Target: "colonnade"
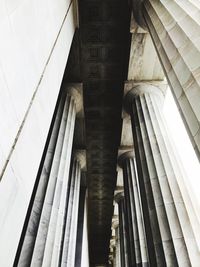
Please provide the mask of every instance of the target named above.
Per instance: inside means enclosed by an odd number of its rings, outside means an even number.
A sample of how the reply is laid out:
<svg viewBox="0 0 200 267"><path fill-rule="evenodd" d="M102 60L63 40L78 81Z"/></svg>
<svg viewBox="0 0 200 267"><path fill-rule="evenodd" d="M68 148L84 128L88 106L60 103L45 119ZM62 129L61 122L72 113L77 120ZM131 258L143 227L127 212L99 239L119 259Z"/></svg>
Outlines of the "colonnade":
<svg viewBox="0 0 200 267"><path fill-rule="evenodd" d="M119 225L116 229L118 246L116 250L116 255L121 255L119 267L138 266L165 266L198 267L200 260L200 255L196 237L188 213L178 177L173 164L174 157L169 145L167 134L163 120L162 107L164 96L162 91L156 86L148 84L137 84L127 94L125 100L126 108L131 117L134 151L125 152L119 159L119 165L123 169L124 189L124 197L121 193L116 198L119 208ZM74 266L75 262L79 199L81 182L81 165L76 153L72 153L72 149L76 111L76 99L68 92L65 98L61 99L54 122L51 135L32 200L29 210L29 215L25 225L16 260L16 266ZM200 160L200 70L199 66L200 58L200 16L199 0L140 0L132 2L140 6L138 22L146 26L150 34L167 79L186 127L196 154Z"/></svg>
<svg viewBox="0 0 200 267"><path fill-rule="evenodd" d="M41 172L38 179L29 209L29 211L16 258L15 265L21 267L30 266L35 267L48 266L75 266L76 256L78 218L80 221L80 216L84 216L84 212L79 212L79 202L82 180L84 164L82 157L85 157L80 152L73 149L73 141L76 116L80 99L77 99L78 92L73 88L68 88L62 95L59 102L48 145L44 154L44 160L41 167ZM81 252L77 255L81 258ZM80 200L85 204L85 200Z"/></svg>
<svg viewBox="0 0 200 267"><path fill-rule="evenodd" d="M162 110L162 106L164 99L164 93L159 87L146 83L142 83L134 86L125 96L125 106L130 115L132 127L134 150L123 153L119 158L119 166L123 169L124 195L117 196L117 200L119 207L119 221L120 229L125 233L120 235L120 249L126 251L121 256L121 266L174 266L198 266L200 261L200 255L197 242L179 184L180 177L177 178L172 162L175 158L172 149L169 154L170 149L168 135L163 119ZM131 260L130 255L134 255Z"/></svg>
<svg viewBox="0 0 200 267"><path fill-rule="evenodd" d="M147 84L136 84L127 94L125 98L126 109L131 117L134 148L134 152L125 152L119 159L119 166L123 169L124 191L124 197L121 196L119 204L119 217L123 217L121 206L123 201L126 208L128 225L131 221L132 229L126 230L130 233L123 237L134 245L135 262L127 265L121 258L122 266L198 266L200 261L197 233L193 226L182 184L183 179L173 151L163 119L162 108L164 97L163 93L158 87ZM150 34L168 82L197 156L200 160L200 107L199 103L200 95L200 70L199 66L200 58L200 22L199 18L200 10L199 0L132 0L134 16L139 25L146 28ZM133 253L130 246L129 254Z"/></svg>

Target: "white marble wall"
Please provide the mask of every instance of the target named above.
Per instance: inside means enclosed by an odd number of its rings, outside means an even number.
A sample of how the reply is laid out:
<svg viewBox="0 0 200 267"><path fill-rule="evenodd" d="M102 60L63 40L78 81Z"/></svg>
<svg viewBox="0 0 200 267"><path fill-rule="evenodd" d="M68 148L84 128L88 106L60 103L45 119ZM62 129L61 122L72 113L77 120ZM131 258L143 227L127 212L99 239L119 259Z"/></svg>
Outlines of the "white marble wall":
<svg viewBox="0 0 200 267"><path fill-rule="evenodd" d="M0 0L0 33L1 37L0 48L0 162L0 170L2 177L0 184L0 252L1 266L12 266L24 221L28 205L38 169L42 154L61 83L63 74L75 28L73 8L69 0L45 0L41 1L37 0L19 0L15 1L7 0ZM9 160L5 170L2 176L2 171L7 159Z"/></svg>

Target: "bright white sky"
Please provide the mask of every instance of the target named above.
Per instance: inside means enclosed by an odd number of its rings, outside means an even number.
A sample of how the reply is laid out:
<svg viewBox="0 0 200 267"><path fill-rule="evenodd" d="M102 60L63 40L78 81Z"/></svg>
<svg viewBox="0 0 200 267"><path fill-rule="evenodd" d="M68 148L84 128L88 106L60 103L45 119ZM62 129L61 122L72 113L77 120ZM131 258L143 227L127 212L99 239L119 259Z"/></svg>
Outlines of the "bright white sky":
<svg viewBox="0 0 200 267"><path fill-rule="evenodd" d="M164 105L164 109L163 109L166 121L172 138L175 146L176 146L178 152L188 178L188 183L190 183L190 187L195 195L196 198L198 202L198 207L200 207L200 164L197 158L190 141L181 117L177 108L171 92L168 88L167 92Z"/></svg>

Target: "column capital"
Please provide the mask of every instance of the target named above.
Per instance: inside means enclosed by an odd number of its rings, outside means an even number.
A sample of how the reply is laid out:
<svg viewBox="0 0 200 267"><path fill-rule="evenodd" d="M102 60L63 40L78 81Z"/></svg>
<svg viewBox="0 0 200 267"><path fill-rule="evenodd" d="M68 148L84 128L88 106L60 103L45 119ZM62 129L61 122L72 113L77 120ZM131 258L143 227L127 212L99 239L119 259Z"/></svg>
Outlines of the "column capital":
<svg viewBox="0 0 200 267"><path fill-rule="evenodd" d="M124 199L124 191L117 193L114 197L115 202L118 203L122 200Z"/></svg>
<svg viewBox="0 0 200 267"><path fill-rule="evenodd" d="M123 163L126 159L133 159L135 155L134 151L132 149L131 151L127 151L122 154L118 157L118 164L122 169Z"/></svg>
<svg viewBox="0 0 200 267"><path fill-rule="evenodd" d="M133 85L131 89L125 94L124 101L124 105L127 112L130 113L130 108L135 98L139 97L137 96L142 96L146 94L151 94L159 96L157 97L161 97L163 96L163 92L162 91L159 87L159 86L152 85L148 83L143 83L139 84Z"/></svg>
<svg viewBox="0 0 200 267"><path fill-rule="evenodd" d="M70 95L74 100L76 109L76 116L82 118L84 117L84 112L83 95L83 87L82 83L67 83L65 87L65 89L66 93Z"/></svg>
<svg viewBox="0 0 200 267"><path fill-rule="evenodd" d="M87 167L86 166L86 150L75 150L74 152L73 150L73 155L75 159L77 159L79 163L82 170L85 171L86 171Z"/></svg>
<svg viewBox="0 0 200 267"><path fill-rule="evenodd" d="M119 225L119 217L117 214L115 218L112 218L112 228L114 229L118 227Z"/></svg>

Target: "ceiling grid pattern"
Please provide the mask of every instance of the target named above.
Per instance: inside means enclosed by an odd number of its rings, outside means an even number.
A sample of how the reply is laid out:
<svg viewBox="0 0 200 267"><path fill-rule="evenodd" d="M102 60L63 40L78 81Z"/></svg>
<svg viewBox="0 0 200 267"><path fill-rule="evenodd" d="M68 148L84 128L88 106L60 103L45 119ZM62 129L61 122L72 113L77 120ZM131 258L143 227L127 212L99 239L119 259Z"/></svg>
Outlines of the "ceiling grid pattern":
<svg viewBox="0 0 200 267"><path fill-rule="evenodd" d="M90 259L92 265L106 263L108 259L109 243L111 232L111 220L113 212L113 195L116 183L116 167L118 147L120 142L121 120L121 109L123 94L123 85L126 78L128 61L129 27L129 12L128 3L123 0L82 0L80 3L80 15L81 61L85 107L86 129L87 166L88 170L88 191L89 237Z"/></svg>

